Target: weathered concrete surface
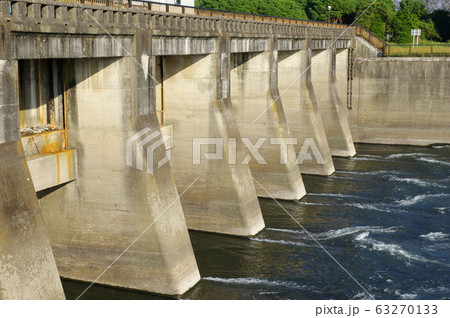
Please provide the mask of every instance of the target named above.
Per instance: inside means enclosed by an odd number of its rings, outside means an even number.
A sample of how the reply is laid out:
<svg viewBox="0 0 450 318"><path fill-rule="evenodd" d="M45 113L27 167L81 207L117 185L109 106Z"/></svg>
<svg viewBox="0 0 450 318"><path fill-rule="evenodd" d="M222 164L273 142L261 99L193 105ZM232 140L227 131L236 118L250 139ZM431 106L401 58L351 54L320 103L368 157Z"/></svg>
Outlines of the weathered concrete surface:
<svg viewBox="0 0 450 318"><path fill-rule="evenodd" d="M354 96L354 109L348 113L353 136L357 142L420 145L427 145L435 143L450 143L450 97L449 93L450 81L450 58L377 58L373 59L358 59L355 65Z"/></svg>
<svg viewBox="0 0 450 318"><path fill-rule="evenodd" d="M65 299L55 262L49 242L31 178L27 165L20 139L19 126L18 81L17 77L18 71L16 62L0 60L0 299Z"/></svg>
<svg viewBox="0 0 450 318"><path fill-rule="evenodd" d="M245 236L254 235L264 228L264 223L249 169L247 165L230 164L229 159L233 155L233 151L229 146L232 139L239 139L240 135L229 99L221 93L222 80L221 75L225 76L228 71L227 62L220 60L228 58L220 54L180 56L167 56L162 58L163 91L157 86L157 103L165 102L165 123L173 126L174 134L174 147L172 163L177 186L180 193L186 190L197 177L198 180L181 199L186 218L187 224L190 229ZM194 138L214 138L209 142L218 142L217 146L204 144L198 139L199 151L194 154ZM242 145L236 144L236 155L242 155ZM205 158L208 153L222 155L212 159ZM156 77L161 83L161 68Z"/></svg>
<svg viewBox="0 0 450 318"><path fill-rule="evenodd" d="M253 176L257 181L255 185L258 196L290 200L298 200L306 194L299 168L296 162L295 147L284 138L291 138L287 125L285 116L277 85L278 81L276 71L278 58L276 49L258 54L253 53L233 54L231 58L231 98L242 138L248 138L251 144L256 145L260 142L260 148L256 149L261 156L258 160L248 151L250 161L249 165ZM237 163L247 162L245 158L237 157ZM282 148L287 149L282 156Z"/></svg>
<svg viewBox="0 0 450 318"><path fill-rule="evenodd" d="M336 71L336 49L333 47L323 51L317 50L313 50L312 61L312 81L315 92L320 92L317 96L317 100L332 156L337 156L350 157L356 154L346 115L346 111L337 86Z"/></svg>
<svg viewBox="0 0 450 318"><path fill-rule="evenodd" d="M354 37L354 43L353 45L355 49L355 53L357 58L374 58L378 57L380 53L377 49L364 39L360 37Z"/></svg>
<svg viewBox="0 0 450 318"><path fill-rule="evenodd" d="M143 55L138 60L146 67L144 72L132 58L114 59L84 59L67 62L68 135L70 148L76 148L78 152L78 179L61 187L41 191L39 195L52 246L61 276L80 280L165 294L182 294L196 283L200 278L187 230L181 205L171 172L170 163L154 169L152 174L136 169L138 157L146 163L146 151L138 151L138 142L149 136L150 132L134 142L131 153L133 166L128 166L126 160L126 140L146 127L153 132L161 132L151 100L151 81L147 72L151 71L150 57ZM166 155L163 143L154 149L154 166ZM145 146L152 147L153 142Z"/></svg>
<svg viewBox="0 0 450 318"><path fill-rule="evenodd" d="M298 156L302 150L312 157L306 158L299 166L302 174L330 175L335 171L327 139L318 107L314 90L311 83L311 58L309 50L304 50L297 52L279 52L279 71L278 82L284 109L291 136L297 139L297 143L294 147ZM315 155L312 148L315 145L319 151L320 157ZM313 139L314 145L308 147L308 143Z"/></svg>
<svg viewBox="0 0 450 318"><path fill-rule="evenodd" d="M27 158L27 162L35 189L35 191L39 191L59 185L73 180L77 178L77 170L78 166L76 149L72 149L70 150L66 150L55 153L36 156Z"/></svg>

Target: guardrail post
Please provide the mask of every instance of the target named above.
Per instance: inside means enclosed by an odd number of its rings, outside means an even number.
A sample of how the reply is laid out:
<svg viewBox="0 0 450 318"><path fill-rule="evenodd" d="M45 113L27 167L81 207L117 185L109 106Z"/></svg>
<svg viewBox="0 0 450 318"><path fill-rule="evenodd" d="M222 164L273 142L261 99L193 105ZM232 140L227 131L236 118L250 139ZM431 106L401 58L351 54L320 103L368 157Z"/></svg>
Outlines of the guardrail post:
<svg viewBox="0 0 450 318"><path fill-rule="evenodd" d="M432 57L434 55L433 48L433 44L431 44L430 47L430 53Z"/></svg>

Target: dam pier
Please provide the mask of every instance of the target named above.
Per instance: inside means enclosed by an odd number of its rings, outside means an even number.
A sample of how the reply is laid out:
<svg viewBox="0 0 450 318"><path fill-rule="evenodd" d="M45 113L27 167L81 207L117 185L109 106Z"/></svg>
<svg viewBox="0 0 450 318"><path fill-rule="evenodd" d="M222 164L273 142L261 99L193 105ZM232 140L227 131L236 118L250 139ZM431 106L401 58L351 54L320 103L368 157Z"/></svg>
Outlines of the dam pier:
<svg viewBox="0 0 450 318"><path fill-rule="evenodd" d="M167 295L182 295L201 279L189 235L188 229L250 238L265 228L258 197L286 200L300 200L306 193L302 174L329 176L335 172L333 157L351 157L356 155L354 142L392 144L425 145L450 143L450 85L449 58L383 58L382 41L372 34L368 37L355 26L237 14L225 16L197 8L165 5L161 7L147 2L84 1L14 0L0 3L0 299L65 299L59 277Z"/></svg>

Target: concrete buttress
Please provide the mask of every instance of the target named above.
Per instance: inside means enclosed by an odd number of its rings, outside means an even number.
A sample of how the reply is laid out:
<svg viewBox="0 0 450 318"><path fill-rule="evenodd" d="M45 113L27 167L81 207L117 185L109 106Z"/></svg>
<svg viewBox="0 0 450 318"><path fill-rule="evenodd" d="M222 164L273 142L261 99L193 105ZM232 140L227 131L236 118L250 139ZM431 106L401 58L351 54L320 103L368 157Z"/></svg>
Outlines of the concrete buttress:
<svg viewBox="0 0 450 318"><path fill-rule="evenodd" d="M309 41L305 40L305 47L299 51L279 51L279 72L278 81L284 108L291 135L298 140L295 146L297 155L300 155L299 167L302 174L330 175L335 171L330 150L322 121L321 115L318 107L314 89L311 83L311 51L307 49ZM316 148L319 152L315 152Z"/></svg>
<svg viewBox="0 0 450 318"><path fill-rule="evenodd" d="M65 299L64 294L41 212L33 185L20 139L19 120L18 72L17 61L0 60L0 299Z"/></svg>
<svg viewBox="0 0 450 318"><path fill-rule="evenodd" d="M249 164L252 174L255 179L255 185L258 196L289 200L297 200L303 197L306 193L298 165L296 163L296 155L287 124L282 102L278 88L278 80L277 67L278 61L277 38L268 40L267 50L257 53L243 53L236 51L231 58L231 97L241 135L247 141L247 157L237 159L238 164ZM251 155L249 150L254 150Z"/></svg>
<svg viewBox="0 0 450 318"><path fill-rule="evenodd" d="M346 114L346 110L340 95L337 84L336 71L336 47L333 45L325 50L313 50L312 55L312 81L315 92L321 92L317 96L317 100L332 156L337 156L350 157L355 155L356 153Z"/></svg>
<svg viewBox="0 0 450 318"><path fill-rule="evenodd" d="M138 32L135 36L137 55L120 58L86 59L69 60L66 66L69 146L79 150L79 172L77 180L60 187L39 192L41 204L59 269L62 276L74 279L164 294L182 294L199 281L200 277L187 229L182 207L172 174L170 163L159 165L167 155L154 107L154 84L150 75L154 64L151 54L151 39L148 32Z"/></svg>
<svg viewBox="0 0 450 318"><path fill-rule="evenodd" d="M227 39L222 37L217 40L217 52L212 54L194 55L170 55L160 57L160 70L157 77L161 79L162 88L159 84L160 99L164 104L165 124L173 126L174 146L172 161L176 183L180 192L185 191L192 181L199 179L181 199L189 229L244 236L255 235L265 227L249 168L245 165L229 164L235 153L239 156L244 152L243 147L235 141L241 139L229 96L229 54L227 50Z"/></svg>

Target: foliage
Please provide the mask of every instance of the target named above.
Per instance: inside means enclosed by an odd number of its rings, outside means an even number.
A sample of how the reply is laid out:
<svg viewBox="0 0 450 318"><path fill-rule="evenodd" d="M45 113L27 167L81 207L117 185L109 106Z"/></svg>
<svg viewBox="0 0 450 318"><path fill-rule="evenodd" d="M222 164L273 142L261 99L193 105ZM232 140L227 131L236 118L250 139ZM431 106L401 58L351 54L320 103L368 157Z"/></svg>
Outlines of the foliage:
<svg viewBox="0 0 450 318"><path fill-rule="evenodd" d="M303 1L295 0L196 0L196 6L209 8L230 11L250 13L273 16L303 19L307 19L307 16L304 10L304 6Z"/></svg>
<svg viewBox="0 0 450 318"><path fill-rule="evenodd" d="M412 43L411 29L422 29L421 39L434 41L441 40L448 41L450 36L450 21L449 12L444 10L436 10L430 14L423 0L401 0L399 4L391 0L378 0L374 4L373 0L196 0L196 6L224 10L303 19L319 21L330 21L334 23L349 24L353 23L362 25L373 32L381 38L386 39L387 34L391 34L391 40L398 43ZM327 10L327 6L331 6L331 11Z"/></svg>
<svg viewBox="0 0 450 318"><path fill-rule="evenodd" d="M434 23L435 27L437 30L442 41L446 42L450 40L450 12L446 10L440 9L441 10L436 10L432 12L430 17Z"/></svg>
<svg viewBox="0 0 450 318"><path fill-rule="evenodd" d="M429 39L439 39L439 35L436 30L424 3L420 1L406 0L401 0L400 7L391 23L391 27L393 31L393 41L400 43L412 43L411 29L422 29L422 38Z"/></svg>

